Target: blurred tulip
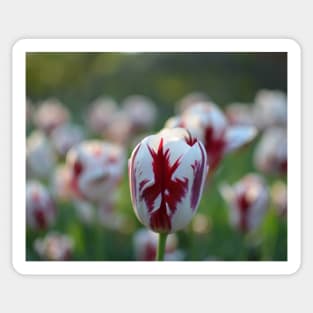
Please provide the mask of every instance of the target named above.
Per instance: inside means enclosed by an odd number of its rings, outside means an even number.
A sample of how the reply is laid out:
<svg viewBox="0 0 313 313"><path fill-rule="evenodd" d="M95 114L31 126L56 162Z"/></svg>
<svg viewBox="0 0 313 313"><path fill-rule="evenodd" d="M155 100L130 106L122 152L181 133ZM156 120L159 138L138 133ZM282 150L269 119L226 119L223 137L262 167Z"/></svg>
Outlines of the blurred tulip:
<svg viewBox="0 0 313 313"><path fill-rule="evenodd" d="M81 223L85 225L90 225L94 223L96 219L96 211L93 205L90 203L86 201L83 201L79 199L74 199L73 203L78 218Z"/></svg>
<svg viewBox="0 0 313 313"><path fill-rule="evenodd" d="M58 99L52 98L41 102L38 108L35 113L34 120L35 125L46 134L50 134L54 129L61 125L65 124L69 120L70 116L69 112L62 104Z"/></svg>
<svg viewBox="0 0 313 313"><path fill-rule="evenodd" d="M252 110L252 105L250 104L238 103L232 103L227 106L225 110L225 114L227 118L230 125L240 125L253 126L254 124L254 116Z"/></svg>
<svg viewBox="0 0 313 313"><path fill-rule="evenodd" d="M46 188L40 183L36 181L28 181L26 185L26 220L27 224L31 229L38 230L42 230L46 229L51 226L54 222L56 217L56 208L51 196Z"/></svg>
<svg viewBox="0 0 313 313"><path fill-rule="evenodd" d="M287 195L287 187L285 183L281 181L276 181L273 185L271 189L271 196L274 207L278 215L279 216L286 217L287 215L287 202L288 204Z"/></svg>
<svg viewBox="0 0 313 313"><path fill-rule="evenodd" d="M232 126L228 125L226 118L216 105L212 103L198 103L193 105L189 108L180 116L180 120L173 120L172 126L177 127L177 123L181 127L188 129L192 135L202 141L206 150L211 173L216 169L225 154L237 149L250 141L255 137L257 132L255 127L251 126ZM167 122L165 126L169 127L169 122Z"/></svg>
<svg viewBox="0 0 313 313"><path fill-rule="evenodd" d="M118 231L122 231L123 228L126 221L123 216L116 211L114 202L107 202L109 203L104 203L100 206L97 208L98 218L99 222L104 226L109 229Z"/></svg>
<svg viewBox="0 0 313 313"><path fill-rule="evenodd" d="M112 117L111 121L103 134L105 138L117 144L126 145L133 134L132 123L128 115L123 111L117 111Z"/></svg>
<svg viewBox="0 0 313 313"><path fill-rule="evenodd" d="M74 244L72 238L68 237L70 236L60 234L56 232L51 232L46 235L43 239L36 239L34 243L34 249L42 259L49 261L65 261L70 259L72 254Z"/></svg>
<svg viewBox="0 0 313 313"><path fill-rule="evenodd" d="M52 178L51 185L51 190L53 197L59 201L67 201L71 200L73 196L71 188L71 175L70 170L67 166L63 165L58 165L55 170Z"/></svg>
<svg viewBox="0 0 313 313"><path fill-rule="evenodd" d="M133 95L128 97L123 101L122 106L123 110L125 111L129 118L135 131L143 131L151 129L155 121L157 116L157 112L155 104L148 98L144 96L140 95Z"/></svg>
<svg viewBox="0 0 313 313"><path fill-rule="evenodd" d="M180 126L181 124L181 120L180 116L174 116L170 118L165 122L164 128L173 128L182 127Z"/></svg>
<svg viewBox="0 0 313 313"><path fill-rule="evenodd" d="M26 124L31 123L33 117L34 109L33 105L30 99L27 99L26 102Z"/></svg>
<svg viewBox="0 0 313 313"><path fill-rule="evenodd" d="M65 124L53 130L51 134L51 139L54 146L57 151L61 156L65 156L69 149L81 142L84 138L84 132L82 128L77 125L71 124Z"/></svg>
<svg viewBox="0 0 313 313"><path fill-rule="evenodd" d="M254 153L254 162L255 166L258 170L271 175L275 174L286 175L287 173L287 133L285 129L281 128L268 128L263 134L259 143L258 144Z"/></svg>
<svg viewBox="0 0 313 313"><path fill-rule="evenodd" d="M257 229L262 222L268 207L269 197L268 189L263 178L256 174L248 174L232 186L224 185L220 188L221 193L223 197L229 205L230 223L236 228L243 232L249 232Z"/></svg>
<svg viewBox="0 0 313 313"><path fill-rule="evenodd" d="M256 94L255 101L254 114L257 127L261 129L274 126L280 126L285 127L287 123L287 98L285 93L281 91L277 90L261 90Z"/></svg>
<svg viewBox="0 0 313 313"><path fill-rule="evenodd" d="M44 134L39 131L33 131L27 139L26 155L27 171L27 176L32 177L43 179L47 179L52 173L56 162L56 158L54 150L49 140Z"/></svg>
<svg viewBox="0 0 313 313"><path fill-rule="evenodd" d="M107 97L100 97L90 104L91 108L88 114L87 120L87 124L90 130L95 133L98 134L102 134L110 123L111 123L113 115L116 113L117 109L117 105L115 101L111 98Z"/></svg>
<svg viewBox="0 0 313 313"><path fill-rule="evenodd" d="M138 219L147 227L156 232L165 233L170 233L185 228L196 212L201 198L206 175L208 168L205 150L201 142L191 136L186 129L176 128L174 129L165 129L154 135L148 136L137 145L132 154L129 161L129 178L132 204Z"/></svg>
<svg viewBox="0 0 313 313"><path fill-rule="evenodd" d="M122 177L124 169L125 159L124 149L121 146L102 141L95 141L85 141L74 147L68 152L66 160L68 167L69 165L71 176L71 185L72 189L78 198L98 204L105 203L109 196L115 189Z"/></svg>
<svg viewBox="0 0 313 313"><path fill-rule="evenodd" d="M211 230L212 226L212 222L210 218L207 215L199 213L195 215L195 216L192 223L192 228L195 233L200 234L206 234Z"/></svg>
<svg viewBox="0 0 313 313"><path fill-rule="evenodd" d="M206 93L197 91L195 92L193 92L186 95L176 104L176 110L178 114L182 113L186 110L193 106L193 105L198 103L201 102L205 102L210 101L210 98Z"/></svg>
<svg viewBox="0 0 313 313"><path fill-rule="evenodd" d="M154 261L156 257L156 254L158 242L158 238L157 234L149 230L145 229L140 229L133 235L133 242L135 257L136 260L143 261ZM165 250L165 260L178 260L176 261L182 260L183 256L182 251L177 250L177 246L178 242L176 234L170 234L167 239Z"/></svg>

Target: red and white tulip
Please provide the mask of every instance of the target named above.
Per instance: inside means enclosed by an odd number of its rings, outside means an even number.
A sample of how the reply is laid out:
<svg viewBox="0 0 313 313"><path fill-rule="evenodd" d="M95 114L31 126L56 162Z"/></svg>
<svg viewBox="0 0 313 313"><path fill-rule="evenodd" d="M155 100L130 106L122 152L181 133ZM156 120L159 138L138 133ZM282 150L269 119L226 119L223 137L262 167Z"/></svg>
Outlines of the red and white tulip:
<svg viewBox="0 0 313 313"><path fill-rule="evenodd" d="M258 144L254 153L254 162L255 166L258 170L270 175L276 174L281 175L287 175L287 133L286 129L282 128L268 128L263 134L259 143Z"/></svg>
<svg viewBox="0 0 313 313"><path fill-rule="evenodd" d="M282 217L286 217L287 215L287 206L288 202L287 195L287 187L285 183L281 181L277 181L272 185L271 190L271 196L274 208L275 209L278 216Z"/></svg>
<svg viewBox="0 0 313 313"><path fill-rule="evenodd" d="M65 156L69 149L81 142L84 138L84 132L82 128L77 125L71 124L65 124L53 130L51 134L51 139L54 146L59 155L64 156Z"/></svg>
<svg viewBox="0 0 313 313"><path fill-rule="evenodd" d="M122 105L123 111L125 111L129 118L132 124L134 131L141 131L150 129L153 125L156 119L157 113L156 107L154 103L148 98L144 96L140 95L133 95L128 97L123 101Z"/></svg>
<svg viewBox="0 0 313 313"><path fill-rule="evenodd" d="M125 162L125 157L124 150L121 146L102 141L93 140L81 143L70 150L67 155L67 165L69 166L71 175L71 186L77 197L84 200L89 201L96 204L100 204L107 201L107 200L115 190L123 174Z"/></svg>
<svg viewBox="0 0 313 313"><path fill-rule="evenodd" d="M205 150L201 142L190 135L187 130L180 128L173 129L165 129L154 135L148 136L139 143L133 151L129 161L129 178L132 203L136 214L139 220L147 227L155 232L164 233L171 233L186 227L196 212L200 201L206 176L208 169L208 164Z"/></svg>
<svg viewBox="0 0 313 313"><path fill-rule="evenodd" d="M46 179L50 177L54 169L56 162L56 157L55 152L52 145L47 137L42 132L38 131L34 131L27 139L26 148L26 155L27 173L28 177L30 177L42 179Z"/></svg>
<svg viewBox="0 0 313 313"><path fill-rule="evenodd" d="M26 185L26 219L27 225L31 228L35 230L44 230L50 227L54 222L56 218L56 209L55 204L50 194L46 188L40 183L36 181L28 181Z"/></svg>
<svg viewBox="0 0 313 313"><path fill-rule="evenodd" d="M252 231L258 228L262 222L268 207L269 199L269 194L267 186L263 178L256 174L248 174L232 186L227 185L223 185L220 190L223 197L229 205L229 212L230 222L234 227L242 232L247 232Z"/></svg>
<svg viewBox="0 0 313 313"><path fill-rule="evenodd" d="M68 201L72 199L73 195L71 187L71 176L70 169L66 166L62 164L57 166L52 177L51 184L51 191L54 199L56 199L59 201Z"/></svg>
<svg viewBox="0 0 313 313"><path fill-rule="evenodd" d="M183 112L183 114L175 119L172 119L166 123L166 127L182 127L188 129L190 133L204 144L210 166L210 172L215 170L226 153L230 152L239 148L249 142L255 137L257 132L255 127L251 126L230 126L228 123L226 118L220 109L215 104L207 102L203 102L195 104Z"/></svg>
<svg viewBox="0 0 313 313"><path fill-rule="evenodd" d="M281 91L277 90L268 90L264 89L257 92L255 99L254 114L255 123L259 129L264 129L268 127L278 126L281 127L286 127L287 123L287 97L285 93Z"/></svg>
<svg viewBox="0 0 313 313"><path fill-rule="evenodd" d="M115 101L111 98L107 97L100 97L93 101L90 105L91 108L89 112L88 111L87 124L88 126L91 131L97 134L102 134L111 122L112 120L113 115L117 112L117 105Z"/></svg>
<svg viewBox="0 0 313 313"><path fill-rule="evenodd" d="M134 234L133 239L134 255L136 260L143 261L154 261L156 257L157 251L158 242L158 238L157 234L147 229L140 229ZM181 250L177 250L178 240L176 234L170 234L167 238L165 249L165 260L174 260L178 261L183 259L183 254Z"/></svg>
<svg viewBox="0 0 313 313"><path fill-rule="evenodd" d="M51 133L54 129L68 122L70 117L70 113L61 102L57 99L52 98L41 102L38 108L35 113L34 120L34 124L47 135Z"/></svg>
<svg viewBox="0 0 313 313"><path fill-rule="evenodd" d="M55 232L51 232L46 235L43 239L36 239L34 243L34 248L36 252L37 252L41 259L49 261L65 261L70 259L73 251L74 245L73 239L66 235Z"/></svg>

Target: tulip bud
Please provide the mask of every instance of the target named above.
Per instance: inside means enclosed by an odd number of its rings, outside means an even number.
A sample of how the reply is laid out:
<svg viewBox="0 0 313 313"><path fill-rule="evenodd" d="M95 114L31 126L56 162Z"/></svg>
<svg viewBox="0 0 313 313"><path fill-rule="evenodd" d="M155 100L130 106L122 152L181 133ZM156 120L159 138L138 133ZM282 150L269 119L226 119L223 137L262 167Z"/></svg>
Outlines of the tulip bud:
<svg viewBox="0 0 313 313"><path fill-rule="evenodd" d="M267 174L279 174L283 175L287 174L287 133L285 129L281 128L268 128L263 134L261 139L256 148L254 155L254 163L256 168L261 171Z"/></svg>
<svg viewBox="0 0 313 313"><path fill-rule="evenodd" d="M115 114L117 110L117 106L116 102L112 99L107 97L101 97L93 101L90 105L91 109L88 113L87 122L87 124L90 130L94 132L94 133L101 134L105 131L106 127L110 124L113 116Z"/></svg>
<svg viewBox="0 0 313 313"><path fill-rule="evenodd" d="M125 158L123 149L117 145L101 141L86 141L74 147L68 152L66 161L70 169L71 181L71 187L74 192L79 198L99 204L105 202L110 195L114 191L121 179L124 169Z"/></svg>
<svg viewBox="0 0 313 313"><path fill-rule="evenodd" d="M242 146L252 140L256 135L256 129L252 126L230 126L228 123L226 118L216 105L212 103L203 102L201 103L194 104L183 112L179 120L177 118L169 120L166 124L167 127L182 127L188 129L191 135L199 139L204 145L206 150L211 172L215 170L226 153L230 152Z"/></svg>
<svg viewBox="0 0 313 313"><path fill-rule="evenodd" d="M173 129L165 129L154 135L148 136L139 143L133 151L129 161L129 178L132 203L136 214L139 220L147 227L156 232L165 233L170 233L184 228L189 223L196 211L200 201L208 168L207 160L204 148L200 141L190 135L185 129L179 128Z"/></svg>
<svg viewBox="0 0 313 313"><path fill-rule="evenodd" d="M27 175L33 177L37 178L44 179L48 178L51 174L54 168L56 161L56 157L52 146L50 142L46 136L42 133L38 131L34 131L27 139L27 150L26 155L27 171Z"/></svg>
<svg viewBox="0 0 313 313"><path fill-rule="evenodd" d="M254 125L254 117L252 113L252 106L251 104L239 103L234 103L227 105L227 106L225 110L225 114L227 118L230 125L243 125L250 126Z"/></svg>
<svg viewBox="0 0 313 313"><path fill-rule="evenodd" d="M274 207L278 216L282 217L286 217L287 213L287 203L288 205L287 196L287 187L285 183L281 181L276 181L273 185L271 189L271 196Z"/></svg>
<svg viewBox="0 0 313 313"><path fill-rule="evenodd" d="M158 241L158 237L156 233L146 229L139 229L134 235L133 239L133 243L135 255L136 260L145 261L154 261L156 257ZM177 249L178 240L176 234L170 234L167 239L165 250L165 260L181 260L183 256L182 251L178 250Z"/></svg>
<svg viewBox="0 0 313 313"><path fill-rule="evenodd" d="M256 229L262 222L268 206L269 196L268 190L263 178L255 174L248 174L232 186L224 185L221 188L221 194L229 205L230 221L233 226L243 232L248 232Z"/></svg>
<svg viewBox="0 0 313 313"><path fill-rule="evenodd" d="M180 100L176 105L176 110L174 110L178 113L182 113L186 110L193 106L193 105L198 103L201 102L205 102L210 101L210 97L205 93L200 91L194 91L196 92L192 92L186 95L182 98Z"/></svg>
<svg viewBox="0 0 313 313"><path fill-rule="evenodd" d="M84 139L84 133L82 129L82 128L77 125L69 124L65 124L53 130L51 134L51 139L54 146L56 150L61 156L65 156L69 149L79 143Z"/></svg>
<svg viewBox="0 0 313 313"><path fill-rule="evenodd" d="M64 107L60 101L56 99L49 99L42 102L35 113L34 120L35 125L46 134L50 134L53 130L61 125L65 124L69 119L70 114L68 110Z"/></svg>
<svg viewBox="0 0 313 313"><path fill-rule="evenodd" d="M26 221L28 226L33 229L38 230L43 230L47 228L53 224L55 220L56 216L56 209L51 197L47 189L43 185L38 182L34 181L29 181L26 185Z"/></svg>
<svg viewBox="0 0 313 313"><path fill-rule="evenodd" d="M69 260L71 256L73 248L73 240L69 237L67 235L63 235L56 232L51 232L46 235L43 239L36 239L34 243L34 248L40 257L42 259L50 261L62 261Z"/></svg>
<svg viewBox="0 0 313 313"><path fill-rule="evenodd" d="M51 184L51 191L54 199L58 200L59 201L68 201L72 199L73 193L72 195L71 184L71 178L70 171L68 167L64 165L58 165L56 168L52 177Z"/></svg>
<svg viewBox="0 0 313 313"><path fill-rule="evenodd" d="M133 95L126 98L123 102L122 106L124 110L128 116L132 124L133 129L136 131L140 131L150 129L156 120L157 112L155 104L148 98L144 96L140 95Z"/></svg>
<svg viewBox="0 0 313 313"><path fill-rule="evenodd" d="M285 127L287 123L287 98L285 93L281 91L277 90L261 90L257 92L255 99L254 114L256 124L259 129L263 129L269 127L278 126Z"/></svg>
<svg viewBox="0 0 313 313"><path fill-rule="evenodd" d="M103 134L105 138L106 138L112 142L117 143L115 144L125 145L127 144L132 134L132 123L128 115L123 111L117 111L112 117L111 121L107 127Z"/></svg>

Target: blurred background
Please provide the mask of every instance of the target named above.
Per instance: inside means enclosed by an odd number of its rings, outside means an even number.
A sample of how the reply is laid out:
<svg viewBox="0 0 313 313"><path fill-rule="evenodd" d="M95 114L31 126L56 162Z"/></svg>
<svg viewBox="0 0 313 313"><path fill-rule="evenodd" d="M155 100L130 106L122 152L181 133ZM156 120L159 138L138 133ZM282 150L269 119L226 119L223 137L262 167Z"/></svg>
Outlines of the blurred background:
<svg viewBox="0 0 313 313"><path fill-rule="evenodd" d="M153 259L155 237L145 232L135 216L131 205L126 162L121 181L117 187L113 207L101 217L92 203L78 203L72 196L60 195L67 187L57 169L66 163L65 153L58 149L60 138L54 124L53 130L45 128L45 123L57 110L41 110L47 103L60 105L67 112L58 126L71 122L79 128L73 141L77 144L84 140L99 139L118 143L124 147L127 159L136 143L144 136L159 131L170 117L181 114L185 105L195 101L213 101L223 111L230 124L255 125L260 132L253 141L239 150L225 156L206 187L196 216L186 230L178 232L170 243L168 260L215 260L226 261L249 260L287 260L287 207L279 208L280 202L286 202L286 174L265 169L258 165L255 154L265 133L273 127L286 128L286 111L277 113L283 116L283 122L270 114L275 111L268 102L280 102L287 92L287 53L59 53L28 53L26 62L27 100L27 185L30 181L39 183L43 197L50 197L55 211L50 218L39 216L39 220L45 218L50 221L38 227L35 220L27 224L27 260L144 260ZM230 206L221 193L220 186L225 183L232 185L239 181L248 173L256 173L264 178L269 195L266 211L255 229L248 232L235 228L230 219ZM145 117L152 116L148 125L143 125L130 136L133 126L121 127L132 123L127 117L133 111L126 108L132 95L140 95L140 102L148 102L154 111L144 111ZM49 170L45 173L36 170L36 165ZM262 98L261 90L269 92ZM46 152L50 143L53 151ZM34 205L27 200L27 206ZM269 126L265 121L272 121Z"/></svg>

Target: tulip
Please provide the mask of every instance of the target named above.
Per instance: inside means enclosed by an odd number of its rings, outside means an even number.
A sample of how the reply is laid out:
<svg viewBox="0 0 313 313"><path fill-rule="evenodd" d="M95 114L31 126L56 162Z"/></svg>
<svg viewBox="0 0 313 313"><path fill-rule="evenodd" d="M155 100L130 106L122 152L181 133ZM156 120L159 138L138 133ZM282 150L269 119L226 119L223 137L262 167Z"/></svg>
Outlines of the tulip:
<svg viewBox="0 0 313 313"><path fill-rule="evenodd" d="M103 134L105 138L106 138L110 141L116 143L116 144L125 145L127 144L131 136L133 131L132 126L133 128L132 122L126 112L122 111L118 111L113 115L111 121L106 128Z"/></svg>
<svg viewBox="0 0 313 313"><path fill-rule="evenodd" d="M262 222L268 206L269 194L267 187L263 178L256 174L248 174L232 186L224 185L220 188L221 193L223 197L229 205L229 209L230 223L237 229L244 233L252 231L258 228L261 223Z"/></svg>
<svg viewBox="0 0 313 313"><path fill-rule="evenodd" d="M176 105L176 112L180 114L194 105L200 102L205 102L210 101L210 97L205 93L200 91L194 91L196 92L192 92L186 95L182 98L180 100Z"/></svg>
<svg viewBox="0 0 313 313"><path fill-rule="evenodd" d="M26 185L26 219L27 225L31 228L35 230L42 230L46 229L51 226L54 222L56 217L56 208L51 196L46 188L40 183L36 181L28 181Z"/></svg>
<svg viewBox="0 0 313 313"><path fill-rule="evenodd" d="M70 171L68 167L64 165L58 165L53 174L51 182L51 191L54 198L60 201L67 201L71 200L73 196L71 188L71 178Z"/></svg>
<svg viewBox="0 0 313 313"><path fill-rule="evenodd" d="M91 103L91 108L89 112L88 111L87 124L88 126L91 131L97 134L102 134L111 122L113 116L117 111L117 106L116 102L112 99L107 97L100 97Z"/></svg>
<svg viewBox="0 0 313 313"><path fill-rule="evenodd" d="M27 99L26 102L26 123L29 124L31 123L33 114L34 113L34 109L33 104L30 99Z"/></svg>
<svg viewBox="0 0 313 313"><path fill-rule="evenodd" d="M281 181L276 181L273 185L271 189L271 196L274 207L278 216L282 217L286 217L287 213L287 203L288 205L287 196L287 187L285 183Z"/></svg>
<svg viewBox="0 0 313 313"><path fill-rule="evenodd" d="M285 93L281 91L277 90L261 90L257 92L255 98L254 115L256 124L259 129L264 129L268 127L278 126L282 127L286 127L287 121L287 98Z"/></svg>
<svg viewBox="0 0 313 313"><path fill-rule="evenodd" d="M192 135L202 141L205 147L210 167L210 172L211 174L217 167L225 154L237 149L251 141L256 135L256 128L252 126L230 126L227 121L226 117L224 115L214 103L202 102L201 103L193 104L191 107L184 111L182 115L171 120L166 123L166 127L182 127L188 129Z"/></svg>
<svg viewBox="0 0 313 313"><path fill-rule="evenodd" d="M225 114L227 118L230 125L243 125L250 126L254 125L254 117L252 111L252 105L243 103L232 103L226 107Z"/></svg>
<svg viewBox="0 0 313 313"><path fill-rule="evenodd" d="M55 166L56 158L54 150L50 142L46 136L42 132L38 131L34 131L27 139L26 156L27 171L27 175L32 177L41 179L45 179L49 178Z"/></svg>
<svg viewBox="0 0 313 313"><path fill-rule="evenodd" d="M43 239L36 239L34 243L34 249L42 259L50 261L61 261L70 260L71 256L74 245L73 240L69 236L60 234L56 232L51 232L46 235Z"/></svg>
<svg viewBox="0 0 313 313"><path fill-rule="evenodd" d="M79 143L84 139L84 133L82 128L77 125L71 124L65 124L58 127L52 131L51 135L51 139L54 146L56 150L61 156L65 156L69 149Z"/></svg>
<svg viewBox="0 0 313 313"><path fill-rule="evenodd" d="M147 227L152 230L161 234L159 243L161 251L164 250L167 233L172 233L185 228L195 214L202 195L205 179L208 169L208 165L205 150L201 142L190 135L187 130L180 128L173 129L165 129L154 135L148 136L139 143L133 151L129 161L129 178L131 194L131 198L135 213L140 221ZM164 251L158 257L162 260Z"/></svg>
<svg viewBox="0 0 313 313"><path fill-rule="evenodd" d="M44 101L41 103L35 113L34 120L35 125L43 132L48 135L56 128L68 122L70 116L69 112L62 104L59 100L53 98Z"/></svg>
<svg viewBox="0 0 313 313"><path fill-rule="evenodd" d="M107 201L107 199L112 192L114 192L122 177L125 161L124 150L118 145L112 144L107 142L94 140L95 141L87 141L83 142L69 150L66 158L66 162L70 169L71 181L71 187L77 198L88 201L96 204L100 204Z"/></svg>
<svg viewBox="0 0 313 313"><path fill-rule="evenodd" d="M123 101L122 106L123 110L128 116L132 124L133 129L136 131L140 131L150 129L156 120L157 112L155 104L148 98L144 96L140 95L133 95L128 97Z"/></svg>
<svg viewBox="0 0 313 313"><path fill-rule="evenodd" d="M157 252L158 239L157 234L147 229L140 229L133 235L133 244L135 256L136 260L145 261L151 261L155 260ZM165 257L164 255L165 260L182 260L183 255L181 251L177 249L178 240L176 234L170 234L167 239L165 250Z"/></svg>
<svg viewBox="0 0 313 313"><path fill-rule="evenodd" d="M287 175L287 131L283 128L275 128L268 128L263 134L260 141L257 146L254 155L254 163L256 168L260 171L270 175L276 174L277 175Z"/></svg>

